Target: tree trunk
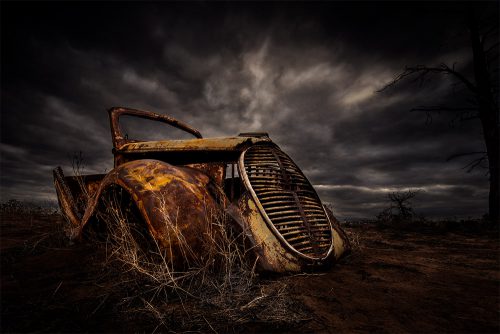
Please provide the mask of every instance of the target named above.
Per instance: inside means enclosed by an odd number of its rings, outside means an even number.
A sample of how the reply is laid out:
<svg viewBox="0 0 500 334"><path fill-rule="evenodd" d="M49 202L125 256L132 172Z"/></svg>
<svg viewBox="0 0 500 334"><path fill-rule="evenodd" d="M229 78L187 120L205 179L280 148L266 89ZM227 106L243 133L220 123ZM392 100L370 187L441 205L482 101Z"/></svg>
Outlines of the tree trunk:
<svg viewBox="0 0 500 334"><path fill-rule="evenodd" d="M499 113L498 106L494 97L490 77L488 71L485 52L481 42L477 23L475 15L471 15L470 27L474 66L474 72L477 90L476 95L479 111L479 117L481 121L488 159L489 175L490 186L489 193L489 219L492 224L500 224L499 211L500 200L499 195L499 150Z"/></svg>

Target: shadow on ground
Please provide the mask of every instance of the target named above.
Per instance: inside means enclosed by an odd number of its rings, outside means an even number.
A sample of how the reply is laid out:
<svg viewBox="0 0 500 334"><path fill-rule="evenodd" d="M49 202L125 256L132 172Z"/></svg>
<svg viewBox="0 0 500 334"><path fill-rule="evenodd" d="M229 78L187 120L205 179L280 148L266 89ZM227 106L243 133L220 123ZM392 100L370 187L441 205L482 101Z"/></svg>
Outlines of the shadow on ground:
<svg viewBox="0 0 500 334"><path fill-rule="evenodd" d="M122 302L131 291L113 289L114 281L120 281L120 273L111 275L103 263L104 257L103 250L90 243L69 244L62 232L63 219L56 214L30 215L4 214L1 219L1 332L140 332L197 330L203 332L376 332L400 333L405 332L499 332L500 268L498 232L431 232L405 231L368 224L345 227L354 242L354 252L329 271L315 274L268 278L286 287L290 301L301 314L297 321L286 323L265 322L258 318L242 323L223 324L212 321L210 306L198 310L207 321L205 326L191 327L190 315L183 311L189 301L172 301L172 321L161 327L150 315L127 308Z"/></svg>

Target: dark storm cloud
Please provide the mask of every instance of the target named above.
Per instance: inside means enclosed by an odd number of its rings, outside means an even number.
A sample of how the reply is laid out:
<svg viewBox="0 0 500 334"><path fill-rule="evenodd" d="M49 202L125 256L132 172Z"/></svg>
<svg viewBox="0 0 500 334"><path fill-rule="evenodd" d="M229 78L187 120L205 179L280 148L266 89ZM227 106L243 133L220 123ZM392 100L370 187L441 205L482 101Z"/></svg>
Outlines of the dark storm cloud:
<svg viewBox="0 0 500 334"><path fill-rule="evenodd" d="M430 126L424 126L425 116L408 110L424 103L438 104L456 100L448 78L438 78L419 88L409 83L383 93L375 93L406 65L456 60L457 68L469 66L470 58L464 38L448 39L449 34L461 32L458 15L442 18L441 13L460 10L451 4L411 5L410 10L399 4L291 4L287 7L279 4L129 4L117 6L107 3L102 5L66 4L5 6L2 18L2 115L1 170L2 198L38 199L55 198L51 183L51 169L59 164L70 172L72 152L83 151L85 172L99 173L112 168L111 142L106 108L119 105L167 113L197 127L206 137L232 135L245 131L266 131L301 166L324 200L332 203L341 217L370 217L382 209L388 192L410 188L422 190L415 200L416 207L432 215L479 215L486 211L487 179L480 173L467 174L461 169L465 161L445 162L446 156L460 152L483 150L478 123L449 125L450 115L439 115ZM143 128L143 135L158 136L152 129ZM445 45L450 39L454 47Z"/></svg>

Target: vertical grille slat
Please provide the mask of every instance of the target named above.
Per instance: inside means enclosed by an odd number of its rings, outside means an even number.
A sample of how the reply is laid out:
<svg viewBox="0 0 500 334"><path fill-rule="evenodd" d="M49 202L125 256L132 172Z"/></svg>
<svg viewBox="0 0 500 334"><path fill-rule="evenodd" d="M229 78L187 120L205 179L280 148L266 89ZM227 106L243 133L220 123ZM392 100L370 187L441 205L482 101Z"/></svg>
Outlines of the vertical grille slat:
<svg viewBox="0 0 500 334"><path fill-rule="evenodd" d="M327 255L332 246L333 238L329 221L324 211L322 204L312 186L292 159L277 147L272 145L255 145L246 150L242 158L242 171L246 176L255 198L264 209L266 217L279 235L293 250L310 258L320 259Z"/></svg>

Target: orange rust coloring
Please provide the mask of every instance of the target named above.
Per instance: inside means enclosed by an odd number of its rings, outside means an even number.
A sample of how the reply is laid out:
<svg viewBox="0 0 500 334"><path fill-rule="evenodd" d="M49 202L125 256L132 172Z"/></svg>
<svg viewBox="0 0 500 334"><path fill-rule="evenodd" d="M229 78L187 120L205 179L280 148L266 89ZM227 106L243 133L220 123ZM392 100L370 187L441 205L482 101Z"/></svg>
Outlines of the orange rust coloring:
<svg viewBox="0 0 500 334"><path fill-rule="evenodd" d="M182 261L178 257L180 250L176 233L181 232L192 249L199 250L203 242L200 238L209 226L208 217L216 211L224 210L246 235L251 242L260 269L275 272L296 272L330 265L349 250L349 242L332 213L324 207L314 189L300 169L265 133L243 133L238 136L222 138L203 138L198 130L171 117L146 111L118 107L109 109L114 158L114 169L107 174L65 177L60 167L54 169L54 183L62 213L72 226L71 238L79 238L97 213L99 204L106 193L118 189L125 192L138 210L150 234L161 246L171 250L172 261ZM120 128L119 119L123 114L163 122L194 135L195 139L181 140L141 141L125 138Z"/></svg>

